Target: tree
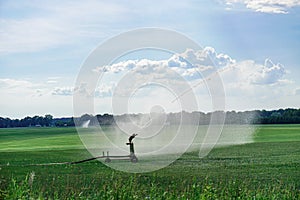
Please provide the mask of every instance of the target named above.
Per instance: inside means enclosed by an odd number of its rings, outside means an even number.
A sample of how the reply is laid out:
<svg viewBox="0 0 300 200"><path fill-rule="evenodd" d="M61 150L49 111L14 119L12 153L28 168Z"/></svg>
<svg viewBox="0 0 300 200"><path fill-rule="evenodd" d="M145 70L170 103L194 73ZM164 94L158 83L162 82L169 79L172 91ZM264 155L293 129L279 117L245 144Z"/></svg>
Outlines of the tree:
<svg viewBox="0 0 300 200"><path fill-rule="evenodd" d="M46 126L50 126L52 124L53 116L49 114L46 114L44 118L44 119Z"/></svg>

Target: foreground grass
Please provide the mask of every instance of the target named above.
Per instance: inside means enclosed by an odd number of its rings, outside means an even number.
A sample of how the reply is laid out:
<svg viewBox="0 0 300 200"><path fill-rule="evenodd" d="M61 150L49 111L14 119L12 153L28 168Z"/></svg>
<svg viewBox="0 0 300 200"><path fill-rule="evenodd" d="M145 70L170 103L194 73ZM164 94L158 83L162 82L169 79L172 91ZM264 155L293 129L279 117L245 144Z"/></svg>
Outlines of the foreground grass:
<svg viewBox="0 0 300 200"><path fill-rule="evenodd" d="M34 182L30 183L30 175L21 181L16 181L16 179L12 179L2 197L6 199L60 199L290 199L299 199L299 187L294 183L270 180L266 183L262 184L253 182L238 180L228 180L212 179L208 177L204 179L192 177L188 177L180 178L171 176L167 178L156 175L133 175L129 177L125 177L119 174L110 173L101 178L97 178L86 176L67 175L66 177L53 177L52 180L47 179L47 184L42 186L38 186Z"/></svg>
<svg viewBox="0 0 300 200"><path fill-rule="evenodd" d="M22 129L9 131L16 131L15 133L1 138L0 146L3 150L0 155L0 199L112 199L300 199L300 140L295 139L300 135L300 126L295 126L292 132L290 127L285 125L288 135L282 135L285 131L283 125L278 133L282 139L272 138L266 139L270 129L275 128L275 134L277 131L276 126L264 126L255 133L255 143L225 147L215 149L204 159L198 159L198 152L187 153L169 166L156 172L140 174L129 174L113 170L99 162L95 161L78 165L29 166L27 164L72 161L91 157L86 150L80 148L36 149L32 145L32 150L21 151L17 147L17 151L7 151L1 143L9 142L14 136L16 140L22 141L30 146L25 135L21 140ZM39 133L39 137L49 141L50 146L56 143L48 137L62 137L68 135L77 134L71 129L45 129L45 133ZM25 131L31 132L29 128ZM35 139L33 134L31 139Z"/></svg>

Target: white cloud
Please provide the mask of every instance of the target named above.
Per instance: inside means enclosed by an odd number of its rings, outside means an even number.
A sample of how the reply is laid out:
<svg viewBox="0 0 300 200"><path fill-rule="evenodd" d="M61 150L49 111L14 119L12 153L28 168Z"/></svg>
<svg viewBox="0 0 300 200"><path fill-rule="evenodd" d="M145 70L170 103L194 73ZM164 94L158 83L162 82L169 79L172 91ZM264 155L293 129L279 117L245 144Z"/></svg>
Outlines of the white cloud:
<svg viewBox="0 0 300 200"><path fill-rule="evenodd" d="M108 97L112 96L115 86L115 84L113 83L109 83L111 84L102 84L98 87L96 89L94 93L94 96L97 97Z"/></svg>
<svg viewBox="0 0 300 200"><path fill-rule="evenodd" d="M266 65L260 65L254 64L253 69L255 69L255 71L251 74L249 78L251 83L254 84L263 84L261 85L268 84L272 84L276 83L282 79L282 78L286 73L284 66L279 63L277 64L273 64L273 63L270 59L266 59L265 64Z"/></svg>
<svg viewBox="0 0 300 200"><path fill-rule="evenodd" d="M122 92L126 94L130 93L132 87L139 87L148 80L144 80L150 77L151 81L151 76L161 80L164 79L164 83L169 83L171 79L174 85L178 86L182 85L179 78L167 72L166 68L172 69L188 81L198 95L203 95L208 93L204 86L206 82L201 80L210 81L215 74L219 73L223 80L227 95L239 97L248 95L255 96L261 91L261 96L273 93L279 89L277 87L272 90L266 87L273 87L284 86L292 83L290 80L284 79L286 72L285 67L279 63L275 64L269 59L266 59L264 64L258 63L252 60L237 61L226 54L219 54L211 47L206 47L202 50L196 51L189 49L182 53L174 55L168 59L159 61L143 59L144 60L129 60L102 67L98 67L93 71L109 73L120 73L126 71L128 72L132 70L140 74L140 80L133 79L133 76L123 84L128 84Z"/></svg>
<svg viewBox="0 0 300 200"><path fill-rule="evenodd" d="M187 49L184 53L174 55L166 60L160 60L158 61L145 59L139 60L129 60L101 67L97 67L93 70L96 72L117 73L127 70L133 70L142 74L147 74L156 73L163 77L164 68L171 68L188 80L202 79L200 72L209 72L207 77L217 71L221 74L225 74L230 77L224 79L230 82L237 82L245 84L262 85L270 85L278 83L282 84L291 82L282 78L287 73L284 66L280 63L274 64L270 59L266 59L264 65L251 60L237 61L226 54L220 54L216 53L215 49L211 47L206 47L202 50L195 51L191 49Z"/></svg>
<svg viewBox="0 0 300 200"><path fill-rule="evenodd" d="M144 59L140 60L129 60L120 62L110 65L96 67L93 71L100 73L102 72L111 73L117 73L122 72L126 70L134 70L139 73L143 74L156 73L163 77L164 68L171 68L182 76L189 80L201 78L200 72L206 71L214 68L217 69L231 65L237 62L229 56L225 54L220 54L216 53L215 49L211 47L206 47L202 50L197 51L190 49L188 49L184 52L180 54L176 54L166 60L158 60L160 61Z"/></svg>
<svg viewBox="0 0 300 200"><path fill-rule="evenodd" d="M188 48L184 53L174 55L166 60L160 60L158 61L145 59L139 60L129 60L101 67L97 67L93 70L97 72L116 73L123 72L127 70L133 70L142 74L148 74L155 73L159 76L163 77L165 72L164 68L170 68L188 80L203 79L201 72L205 72L205 78L216 72L230 74L230 78L226 79L230 81L238 82L242 84L269 85L279 83L288 83L288 81L283 79L283 78L286 73L285 67L280 63L274 64L270 59L266 59L264 65L251 60L237 61L230 57L229 55L221 53L220 54L216 53L215 49L211 47L206 47L202 50L196 51ZM166 76L165 78L171 78Z"/></svg>
<svg viewBox="0 0 300 200"><path fill-rule="evenodd" d="M73 116L72 97L74 91L73 87L61 86L57 86L53 88L55 85L42 82L34 82L30 80L18 79L6 78L2 78L0 81L0 90L1 98L0 102L1 112L1 116L14 117L12 118L18 117L16 118L24 117L30 115L37 115L52 114L57 117L62 116ZM97 97L111 96L111 92L114 85L112 84L102 84L97 88L93 94ZM51 77L47 80L58 80L60 77Z"/></svg>
<svg viewBox="0 0 300 200"><path fill-rule="evenodd" d="M228 55L222 53L218 54L213 47L206 47L202 50L200 50L196 51L191 49L187 49L184 53L178 55L188 61L194 65L201 69L201 66L205 68L205 67L210 66L215 66L219 68L222 67L224 67L230 64L234 64L235 62L235 60L233 59Z"/></svg>
<svg viewBox="0 0 300 200"><path fill-rule="evenodd" d="M247 8L253 10L257 12L270 13L284 14L288 13L288 9L293 7L300 6L300 1L298 0L225 0L226 5L231 7L238 3L244 4Z"/></svg>
<svg viewBox="0 0 300 200"><path fill-rule="evenodd" d="M201 102L199 104L202 110L207 110L205 106L210 104L205 100L210 97L205 85L206 81L210 81L212 77L218 73L221 77L223 81L226 95L229 99L228 104L230 108L235 109L235 104L238 108L251 109L253 104L261 107L263 103L277 97L285 92L287 85L294 83L290 80L285 79L286 71L285 67L281 63L274 64L270 59L266 59L264 63L259 63L252 60L246 60L238 61L225 54L218 53L211 47L207 47L202 50L196 51L188 49L183 53L174 55L168 59L159 61L143 59L144 60L130 60L117 63L109 66L98 67L93 71L109 73L121 73L125 74L133 71L140 75L139 81L131 75L124 83L124 94L128 94L132 91L131 87L136 88L147 82L147 78L152 76L158 79L164 79L166 84L170 80L174 81L172 84L178 86L180 85L180 79L167 72L166 68L172 69L187 80L193 88L194 92L199 98ZM145 90L147 92L141 93L140 99L150 94ZM259 100L263 102L259 104L254 104ZM206 75L201 77L201 73ZM204 108L202 104L206 102ZM175 83L174 79L178 81ZM247 104L242 104L247 102Z"/></svg>
<svg viewBox="0 0 300 200"><path fill-rule="evenodd" d="M138 61L139 60L127 60L129 61L124 61L110 65L96 67L93 71L96 72L107 72L118 73L123 71L127 69L131 69L135 67L137 65Z"/></svg>
<svg viewBox="0 0 300 200"><path fill-rule="evenodd" d="M88 91L85 84L82 84L81 86L74 89L74 87L57 87L51 91L51 95L58 96L71 96L75 93L74 92L80 93L78 94L83 95L90 97L107 97L112 96L113 90L115 86L115 84L111 83L109 84L102 84L93 91L89 92Z"/></svg>
<svg viewBox="0 0 300 200"><path fill-rule="evenodd" d="M60 88L58 87L54 89L51 94L54 95L69 96L73 95L73 88L69 87L64 87Z"/></svg>
<svg viewBox="0 0 300 200"><path fill-rule="evenodd" d="M264 63L260 63L253 60L244 60L238 61L226 54L217 53L212 47L207 47L202 50L196 51L189 49L182 53L171 56L169 59L161 60L150 60L146 59L140 60L130 60L117 63L109 66L98 67L93 71L107 73L105 76L109 76L115 73L121 73L123 77L134 72L136 77L129 75L127 80L121 83L122 90L119 92L125 96L131 94L134 89L140 87L147 82L151 82L151 78L154 77L159 80L164 80L165 86L171 82L176 88L180 88L180 79L167 71L166 68L172 69L176 72L188 82L192 88L192 90L198 99L199 109L203 111L211 111L212 107L211 102L209 88L206 87L206 83L212 80L214 75L219 74L222 78L226 96L226 108L233 110L245 110L261 108L277 108L276 103L278 106L289 105L293 106L298 103L291 98L283 99L282 96L288 96L289 86L293 81L285 79L286 71L285 67L281 63L274 64L270 59L266 59ZM146 105L140 102L146 102L148 97L152 100L148 87L135 96L137 104L134 104L134 111L144 112ZM158 100L164 97L163 92L154 90ZM277 98L279 101L272 101ZM186 87L185 89L178 91L186 91ZM202 77L201 73L206 75ZM272 103L267 104L270 100ZM167 101L166 104L171 102Z"/></svg>

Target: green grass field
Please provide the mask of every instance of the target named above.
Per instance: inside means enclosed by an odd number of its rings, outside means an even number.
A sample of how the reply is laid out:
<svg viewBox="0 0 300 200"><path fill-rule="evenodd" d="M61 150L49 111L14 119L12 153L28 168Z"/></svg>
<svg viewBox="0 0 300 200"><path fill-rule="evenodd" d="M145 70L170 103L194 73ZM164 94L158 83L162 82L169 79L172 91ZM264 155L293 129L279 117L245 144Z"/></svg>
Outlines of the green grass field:
<svg viewBox="0 0 300 200"><path fill-rule="evenodd" d="M75 165L57 165L39 166L31 164L73 161L85 159L91 156L83 146L78 136L75 128L28 128L0 129L0 199L300 199L300 125L266 125L257 126L252 138L252 143L219 147L212 150L208 156L202 159L198 159L198 152L188 152L169 166L155 172L139 174L132 174L116 171L97 161L93 161Z"/></svg>

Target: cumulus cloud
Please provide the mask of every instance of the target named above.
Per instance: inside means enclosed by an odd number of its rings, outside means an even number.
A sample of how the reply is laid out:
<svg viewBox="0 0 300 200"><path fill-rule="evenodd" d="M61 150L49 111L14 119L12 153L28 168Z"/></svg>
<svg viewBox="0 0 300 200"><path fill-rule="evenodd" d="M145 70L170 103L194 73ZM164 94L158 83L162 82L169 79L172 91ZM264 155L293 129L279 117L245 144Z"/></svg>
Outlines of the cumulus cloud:
<svg viewBox="0 0 300 200"><path fill-rule="evenodd" d="M176 54L166 60L150 60L146 59L136 60L129 60L120 62L110 65L96 67L93 71L100 73L106 72L107 73L117 73L122 72L126 70L134 70L139 73L143 74L156 73L162 76L164 68L171 68L182 76L190 80L193 79L197 79L201 77L200 72L202 72L213 69L218 69L236 63L236 61L229 56L225 54L218 54L213 47L205 47L204 49L200 50L187 49L186 51L180 54Z"/></svg>
<svg viewBox="0 0 300 200"><path fill-rule="evenodd" d="M285 68L282 64L273 62L269 59L266 59L265 62L259 62L252 60L236 60L228 55L223 53L217 53L212 47L207 47L199 51L188 49L182 53L173 55L169 59L161 60L150 60L146 59L140 60L130 60L117 63L109 66L97 67L94 71L102 73L122 73L122 76L128 76L127 81L119 82L117 87L112 89L115 93L114 89L118 89L120 96L125 96L132 93L133 89L141 87L147 82L151 83L151 78L163 81L164 85L174 85L183 96L189 91L193 91L198 98L202 100L198 104L207 108L200 108L206 110L211 103L205 100L210 98L208 89L205 85L214 83L215 75L219 74L223 82L226 95L228 100L227 105L232 109L248 109L258 101L266 102L269 98L271 99L276 98L285 91L284 87L291 83L291 81L284 79L287 72ZM137 99L149 97L151 87L146 88L136 95ZM190 86L188 89L183 87L183 79L178 78L178 75L188 81ZM163 97L163 92L153 89L159 100ZM168 72L171 70L177 72L177 77Z"/></svg>
<svg viewBox="0 0 300 200"><path fill-rule="evenodd" d="M134 70L139 73L144 74L154 73L163 74L164 68L170 68L188 80L202 79L201 72L211 72L209 73L217 72L230 71L230 74L235 74L232 80L237 80L249 83L249 84L266 85L274 84L279 82L284 83L283 77L286 73L285 67L281 63L274 64L270 59L266 59L264 65L251 60L237 61L226 54L222 53L217 53L213 47L205 47L204 49L196 51L191 49L188 49L184 52L180 54L176 54L166 60L160 60L158 61L145 59L139 60L132 60L124 61L110 65L95 68L94 71L98 72L117 73L127 70Z"/></svg>
<svg viewBox="0 0 300 200"><path fill-rule="evenodd" d="M172 69L187 80L189 81L204 80L209 81L211 76L217 73L221 74L225 84L233 84L237 87L244 87L252 85L282 85L292 83L288 80L283 79L286 72L285 68L281 63L274 64L270 59L266 59L264 63L260 63L250 60L237 61L228 55L223 53L217 53L213 47L205 47L204 49L196 51L197 50L187 49L184 53L176 54L165 60L150 60L146 59L138 60L130 60L117 63L110 65L95 68L94 72L117 73L134 70L137 73L143 75L155 74L155 78L170 80L172 77L171 73L166 73L166 68Z"/></svg>
<svg viewBox="0 0 300 200"><path fill-rule="evenodd" d="M231 7L238 3L244 4L247 8L253 10L257 12L270 13L284 14L288 13L288 9L296 6L300 6L300 1L296 0L225 0L226 4L226 5Z"/></svg>
<svg viewBox="0 0 300 200"><path fill-rule="evenodd" d="M229 64L232 64L237 62L228 55L222 53L218 54L213 47L206 47L202 50L200 50L196 51L192 49L188 49L183 53L175 56L179 56L183 58L193 64L194 66L199 68L204 67L205 70L207 66L217 66L218 68L226 66Z"/></svg>
<svg viewBox="0 0 300 200"><path fill-rule="evenodd" d="M284 85L292 82L283 78L286 73L285 67L280 63L274 64L270 59L266 59L264 64L258 63L252 60L246 60L237 62L236 64L231 66L226 70L224 70L220 73L223 79L225 84L230 84L234 83L238 87L243 88L241 87L246 87L251 85L255 86L264 85L273 85L277 84Z"/></svg>
<svg viewBox="0 0 300 200"><path fill-rule="evenodd" d="M249 78L251 83L256 84L273 84L281 80L282 78L286 73L284 66L279 63L275 64L269 59L266 59L265 64L266 65L260 65L254 64L254 69L256 68L257 70L252 73Z"/></svg>

